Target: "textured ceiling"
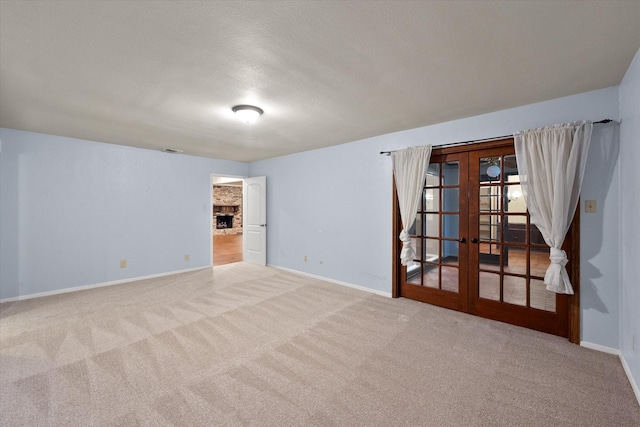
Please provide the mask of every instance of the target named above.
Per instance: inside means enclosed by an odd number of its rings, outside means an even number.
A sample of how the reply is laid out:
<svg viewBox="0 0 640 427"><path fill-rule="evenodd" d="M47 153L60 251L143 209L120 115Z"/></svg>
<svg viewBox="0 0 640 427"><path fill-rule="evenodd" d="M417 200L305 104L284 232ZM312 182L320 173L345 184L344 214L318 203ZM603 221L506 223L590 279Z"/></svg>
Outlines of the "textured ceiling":
<svg viewBox="0 0 640 427"><path fill-rule="evenodd" d="M640 43L640 1L348 1L326 2L288 1L163 2L149 1L1 1L0 6L0 126L151 149L174 148L189 154L241 161L252 161L312 149L542 101L619 84ZM232 116L231 106L248 103L264 108L264 114L255 125L244 125Z"/></svg>

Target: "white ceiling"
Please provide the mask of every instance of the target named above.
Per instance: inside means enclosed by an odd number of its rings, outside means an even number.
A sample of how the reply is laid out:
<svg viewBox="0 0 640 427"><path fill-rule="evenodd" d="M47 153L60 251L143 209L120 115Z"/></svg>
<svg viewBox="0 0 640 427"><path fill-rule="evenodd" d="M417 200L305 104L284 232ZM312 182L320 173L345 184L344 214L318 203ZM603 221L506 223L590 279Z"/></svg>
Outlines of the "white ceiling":
<svg viewBox="0 0 640 427"><path fill-rule="evenodd" d="M0 1L0 126L151 149L173 148L195 155L242 161L253 161L323 147L617 85L640 46L640 1L323 1L199 1L195 2L117 1ZM264 108L264 114L255 125L244 125L232 116L231 106L248 103Z"/></svg>

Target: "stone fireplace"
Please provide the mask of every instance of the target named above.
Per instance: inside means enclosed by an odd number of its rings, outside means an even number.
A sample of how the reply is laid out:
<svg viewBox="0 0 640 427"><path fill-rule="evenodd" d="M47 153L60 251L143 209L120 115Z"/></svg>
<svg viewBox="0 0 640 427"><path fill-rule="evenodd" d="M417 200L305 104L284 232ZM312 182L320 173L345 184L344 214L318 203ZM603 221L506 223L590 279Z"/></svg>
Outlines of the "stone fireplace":
<svg viewBox="0 0 640 427"><path fill-rule="evenodd" d="M215 184L212 189L213 193L213 208L212 212L213 216L213 234L216 235L242 234L242 186L240 181L239 185L221 184Z"/></svg>

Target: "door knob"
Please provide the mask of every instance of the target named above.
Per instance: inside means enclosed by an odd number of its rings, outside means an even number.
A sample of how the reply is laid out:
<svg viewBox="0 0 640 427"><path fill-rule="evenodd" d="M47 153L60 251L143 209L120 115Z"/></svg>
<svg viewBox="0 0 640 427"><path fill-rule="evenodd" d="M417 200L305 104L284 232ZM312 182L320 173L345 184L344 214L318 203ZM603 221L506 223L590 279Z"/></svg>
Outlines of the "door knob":
<svg viewBox="0 0 640 427"><path fill-rule="evenodd" d="M471 242L474 243L478 243L478 239L474 237L475 238L471 238Z"/></svg>
<svg viewBox="0 0 640 427"><path fill-rule="evenodd" d="M463 237L459 240L460 242L461 243L466 243L466 239L467 238Z"/></svg>

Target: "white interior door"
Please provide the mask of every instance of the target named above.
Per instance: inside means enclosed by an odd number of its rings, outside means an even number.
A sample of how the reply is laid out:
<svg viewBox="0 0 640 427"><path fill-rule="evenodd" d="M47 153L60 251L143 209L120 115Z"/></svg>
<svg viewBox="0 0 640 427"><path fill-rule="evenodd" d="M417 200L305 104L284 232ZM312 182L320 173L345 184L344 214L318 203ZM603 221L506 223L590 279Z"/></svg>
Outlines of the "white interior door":
<svg viewBox="0 0 640 427"><path fill-rule="evenodd" d="M245 178L243 184L243 261L261 265L266 265L266 235L267 231L266 214L266 176Z"/></svg>

